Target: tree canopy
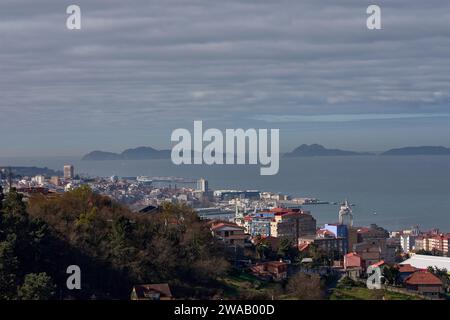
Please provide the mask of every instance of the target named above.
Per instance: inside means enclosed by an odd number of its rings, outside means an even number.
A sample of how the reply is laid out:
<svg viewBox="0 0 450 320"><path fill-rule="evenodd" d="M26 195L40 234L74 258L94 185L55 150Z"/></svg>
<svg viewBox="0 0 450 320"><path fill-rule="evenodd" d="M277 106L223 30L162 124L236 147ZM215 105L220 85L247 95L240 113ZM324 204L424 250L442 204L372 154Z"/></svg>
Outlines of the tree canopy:
<svg viewBox="0 0 450 320"><path fill-rule="evenodd" d="M185 206L167 204L157 213L146 215L131 212L128 208L106 197L95 193L88 187L82 187L56 196L35 195L25 202L22 195L13 190L6 195L1 208L0 221L0 299L26 299L77 298L88 299L93 296L100 298L129 298L133 284L168 282L174 289L178 287L185 297L201 298L206 294L213 294L212 289L217 278L228 271L229 265L225 259L220 245L216 244L206 223L198 218L197 214L191 209ZM67 290L66 285L66 270L69 265L78 265L82 272L82 290Z"/></svg>

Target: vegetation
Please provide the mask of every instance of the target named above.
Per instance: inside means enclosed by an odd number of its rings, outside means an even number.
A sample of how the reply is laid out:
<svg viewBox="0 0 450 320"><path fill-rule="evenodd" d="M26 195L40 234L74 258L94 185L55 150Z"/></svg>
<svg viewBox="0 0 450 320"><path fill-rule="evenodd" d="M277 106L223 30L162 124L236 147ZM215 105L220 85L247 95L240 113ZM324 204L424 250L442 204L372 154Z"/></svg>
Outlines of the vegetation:
<svg viewBox="0 0 450 320"><path fill-rule="evenodd" d="M371 290L367 288L358 286L359 287L352 287L348 288L338 287L334 289L332 295L330 296L330 300L418 300L419 298L412 296L395 292L384 290Z"/></svg>
<svg viewBox="0 0 450 320"><path fill-rule="evenodd" d="M393 285L397 285L399 276L399 271L397 267L391 266L385 266L383 269L383 275L385 279L386 284Z"/></svg>
<svg viewBox="0 0 450 320"><path fill-rule="evenodd" d="M240 299L252 299L267 300L279 297L283 292L282 284L262 280L255 276L246 272L241 272L236 270L220 280L221 281L223 290L223 298Z"/></svg>
<svg viewBox="0 0 450 320"><path fill-rule="evenodd" d="M206 223L200 220L195 212L187 207L170 205L165 205L159 214L143 215L133 213L127 208L106 197L94 193L87 187L82 187L55 197L36 196L29 199L27 206L21 195L13 190L7 194L0 209L0 299L28 299L75 298L88 299L94 296L98 298L128 298L133 284L167 282L185 297L200 298L209 298L217 292L217 278L226 275L230 268L220 245L215 243ZM82 290L69 291L66 287L66 270L69 265L78 265L82 272Z"/></svg>
<svg viewBox="0 0 450 320"><path fill-rule="evenodd" d="M286 286L287 298L297 299L304 300L320 300L325 298L325 289L326 289L324 280L318 275L311 275L304 273L300 272L290 278Z"/></svg>
<svg viewBox="0 0 450 320"><path fill-rule="evenodd" d="M428 267L427 270L431 273L438 277L442 281L443 285L444 293L448 286L450 283L450 276L447 270L448 269L443 268L441 269L435 266L436 267Z"/></svg>

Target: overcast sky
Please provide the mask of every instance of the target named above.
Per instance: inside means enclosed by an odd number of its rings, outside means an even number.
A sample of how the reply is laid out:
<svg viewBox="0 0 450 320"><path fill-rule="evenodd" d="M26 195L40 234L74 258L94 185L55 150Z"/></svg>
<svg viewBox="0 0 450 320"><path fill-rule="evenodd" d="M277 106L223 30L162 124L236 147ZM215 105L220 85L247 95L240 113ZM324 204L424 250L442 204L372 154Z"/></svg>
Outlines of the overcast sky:
<svg viewBox="0 0 450 320"><path fill-rule="evenodd" d="M193 120L204 120L204 127L233 128L280 128L282 151L289 150L303 143L320 143L330 147L375 151L406 145L450 145L450 2L428 0L365 1L357 0L236 0L48 1L0 0L0 156L77 155L96 149L114 151L141 145L169 148L171 131L179 127L192 129ZM366 25L366 7L374 2L382 7L382 30L367 30ZM77 3L82 9L82 29L75 31L66 29L66 6Z"/></svg>

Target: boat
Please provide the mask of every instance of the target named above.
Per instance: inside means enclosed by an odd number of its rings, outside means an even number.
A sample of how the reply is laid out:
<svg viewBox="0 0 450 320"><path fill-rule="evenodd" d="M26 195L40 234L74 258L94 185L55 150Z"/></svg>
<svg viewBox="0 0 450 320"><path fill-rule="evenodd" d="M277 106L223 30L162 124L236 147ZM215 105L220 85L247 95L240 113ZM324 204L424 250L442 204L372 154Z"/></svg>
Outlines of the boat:
<svg viewBox="0 0 450 320"><path fill-rule="evenodd" d="M136 177L136 180L141 183L148 185L152 184L153 181L152 178L151 178L147 176L140 176Z"/></svg>

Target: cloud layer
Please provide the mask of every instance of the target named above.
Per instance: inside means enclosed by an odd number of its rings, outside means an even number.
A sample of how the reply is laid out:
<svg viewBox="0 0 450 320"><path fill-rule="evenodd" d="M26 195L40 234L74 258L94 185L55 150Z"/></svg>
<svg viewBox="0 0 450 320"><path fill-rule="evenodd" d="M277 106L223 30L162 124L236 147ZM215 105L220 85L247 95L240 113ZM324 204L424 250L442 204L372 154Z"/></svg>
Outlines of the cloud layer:
<svg viewBox="0 0 450 320"><path fill-rule="evenodd" d="M69 31L65 26L67 1L3 0L0 5L0 88L1 136L10 135L9 139L0 141L0 150L9 155L26 154L29 150L64 154L97 148L116 150L135 145L168 146L171 130L178 127L191 127L194 119L202 120L211 126L227 127L268 125L263 116L299 119L347 114L445 114L449 113L450 87L450 3L446 1L377 1L382 9L382 30L370 31L365 28L367 1L228 0L194 0L76 1L82 10L82 31ZM327 126L313 131L300 126L287 127L287 145L294 145L298 142L338 142L327 137L335 131L347 140L351 131ZM300 141L301 137L314 138L313 132L318 137L315 141ZM450 123L438 122L442 129ZM358 145L356 138L348 143ZM395 127L388 133L394 135ZM419 116L412 116L417 123Z"/></svg>

